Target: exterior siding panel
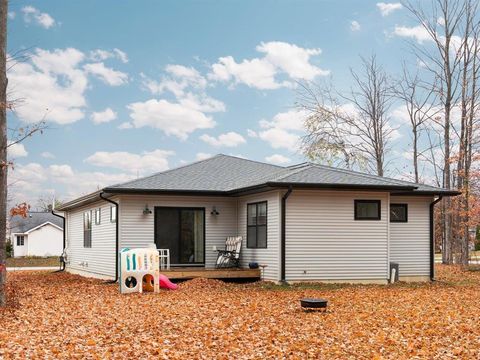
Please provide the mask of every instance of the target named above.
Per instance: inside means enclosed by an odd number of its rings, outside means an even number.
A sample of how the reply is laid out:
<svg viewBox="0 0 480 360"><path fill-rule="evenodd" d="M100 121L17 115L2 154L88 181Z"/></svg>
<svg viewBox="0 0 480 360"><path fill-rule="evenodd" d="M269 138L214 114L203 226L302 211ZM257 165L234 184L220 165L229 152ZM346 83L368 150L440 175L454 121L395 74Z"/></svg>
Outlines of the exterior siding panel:
<svg viewBox="0 0 480 360"><path fill-rule="evenodd" d="M388 193L368 192L307 190L293 190L286 203L286 281L342 280L386 280L388 276L388 233L389 197ZM354 199L368 199L381 201L381 220L354 220Z"/></svg>
<svg viewBox="0 0 480 360"><path fill-rule="evenodd" d="M274 281L280 280L280 211L281 191L273 191L267 193L257 194L238 198L238 234L243 237L241 261L242 267L248 267L248 262L256 262L267 265L264 271L264 279ZM267 249L247 248L247 203L263 202L261 201L267 201Z"/></svg>
<svg viewBox="0 0 480 360"><path fill-rule="evenodd" d="M67 213L66 217L67 239L67 262L66 269L75 271L91 273L93 277L96 274L108 277L115 278L115 272L116 261L115 252L115 223L110 223L110 204L104 201L100 201L74 210ZM92 210L92 245L90 249L83 246L83 212ZM101 208L101 221L100 225L95 225L95 209Z"/></svg>
<svg viewBox="0 0 480 360"><path fill-rule="evenodd" d="M425 197L391 196L391 203L408 204L408 222L404 223L391 223L391 261L399 263L399 274L401 277L408 276L430 276L430 254L429 209L430 203L434 200L430 197Z"/></svg>

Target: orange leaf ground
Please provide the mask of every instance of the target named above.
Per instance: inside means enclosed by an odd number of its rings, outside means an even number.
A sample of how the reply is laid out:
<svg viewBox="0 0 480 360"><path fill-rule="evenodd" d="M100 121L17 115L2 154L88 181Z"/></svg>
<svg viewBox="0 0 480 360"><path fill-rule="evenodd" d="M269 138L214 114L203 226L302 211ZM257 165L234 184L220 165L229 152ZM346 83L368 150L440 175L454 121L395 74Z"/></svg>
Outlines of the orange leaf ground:
<svg viewBox="0 0 480 360"><path fill-rule="evenodd" d="M305 285L286 287L263 284L226 284L219 281L198 279L182 283L178 291L163 291L159 294L147 294L119 295L117 286L64 273L20 272L9 274L8 283L10 298L9 308L0 310L0 358L96 358L105 359L112 358L219 359L309 358L368 359L455 358L480 359L480 272L464 272L456 268L439 266L437 274L439 281L433 284L414 285L402 284L391 286L359 286ZM329 299L328 313L302 312L298 300L303 297L321 297Z"/></svg>

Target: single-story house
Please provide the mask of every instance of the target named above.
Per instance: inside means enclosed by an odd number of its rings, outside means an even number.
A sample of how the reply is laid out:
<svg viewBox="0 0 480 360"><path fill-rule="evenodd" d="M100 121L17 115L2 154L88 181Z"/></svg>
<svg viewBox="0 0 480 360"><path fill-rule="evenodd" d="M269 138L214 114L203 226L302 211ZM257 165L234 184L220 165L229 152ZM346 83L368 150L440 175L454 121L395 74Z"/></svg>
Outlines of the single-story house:
<svg viewBox="0 0 480 360"><path fill-rule="evenodd" d="M13 257L36 256L44 257L47 256L61 256L63 249L63 220L49 212L29 212L26 218L16 215L9 222L9 229L10 237L13 247Z"/></svg>
<svg viewBox="0 0 480 360"><path fill-rule="evenodd" d="M390 262L398 262L400 279L409 280L428 280L434 277L433 228L433 206L441 197L457 195L455 191L309 163L285 167L220 154L201 161L106 188L63 204L58 210L64 213L66 221L66 271L103 278L118 279L117 256L120 248L146 247L153 243L159 248L169 248L172 266L213 268L218 254L214 250L224 248L226 236L243 236L240 264L246 268L251 261L266 265L263 278L274 281L388 282Z"/></svg>

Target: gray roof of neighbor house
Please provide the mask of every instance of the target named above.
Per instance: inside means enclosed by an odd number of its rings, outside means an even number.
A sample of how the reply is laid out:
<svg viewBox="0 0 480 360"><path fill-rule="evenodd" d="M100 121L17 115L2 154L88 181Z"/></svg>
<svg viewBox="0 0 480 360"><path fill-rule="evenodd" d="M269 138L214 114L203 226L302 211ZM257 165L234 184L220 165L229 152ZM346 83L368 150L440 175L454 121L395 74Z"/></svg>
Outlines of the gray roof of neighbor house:
<svg viewBox="0 0 480 360"><path fill-rule="evenodd" d="M389 178L376 176L348 170L330 167L311 163L304 163L286 167L268 164L237 157L220 154L207 159L131 181L107 187L101 190L64 204L59 210L63 210L78 206L94 199L98 199L100 193L116 194L125 193L174 193L224 195L238 195L256 191L263 191L274 188L294 186L294 187L336 189L361 189L384 190L396 194L457 195L456 191Z"/></svg>
<svg viewBox="0 0 480 360"><path fill-rule="evenodd" d="M10 221L10 233L25 233L32 229L37 227L47 222L49 222L63 229L63 223L62 219L58 217L53 215L49 212L29 212L28 217L24 218L18 215L13 217Z"/></svg>

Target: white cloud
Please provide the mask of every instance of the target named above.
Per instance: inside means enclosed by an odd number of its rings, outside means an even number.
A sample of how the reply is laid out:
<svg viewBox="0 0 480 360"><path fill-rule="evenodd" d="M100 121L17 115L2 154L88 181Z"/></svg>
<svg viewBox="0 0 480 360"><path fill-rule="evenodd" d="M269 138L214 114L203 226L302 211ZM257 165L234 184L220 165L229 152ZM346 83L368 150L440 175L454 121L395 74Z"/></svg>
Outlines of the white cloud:
<svg viewBox="0 0 480 360"><path fill-rule="evenodd" d="M257 138L258 136L257 132L253 131L255 130L247 129L247 135L252 138Z"/></svg>
<svg viewBox="0 0 480 360"><path fill-rule="evenodd" d="M18 158L21 157L26 157L28 154L23 144L19 143L12 144L9 141L9 145L7 149L8 157L12 159Z"/></svg>
<svg viewBox="0 0 480 360"><path fill-rule="evenodd" d="M73 48L57 49L51 51L36 49L30 63L18 63L10 69L8 90L12 99L21 99L15 110L21 121L29 123L37 122L43 119L61 124L73 123L83 118L86 101L84 95L88 82L86 75L79 67L80 62L84 60L84 54L78 50Z"/></svg>
<svg viewBox="0 0 480 360"><path fill-rule="evenodd" d="M120 124L117 128L121 130L130 129L134 128L133 124L129 122L124 122Z"/></svg>
<svg viewBox="0 0 480 360"><path fill-rule="evenodd" d="M246 142L245 138L241 135L235 132L230 132L223 134L219 135L217 138L204 134L200 137L201 140L213 146L218 147L224 146L225 147L235 147L242 144Z"/></svg>
<svg viewBox="0 0 480 360"><path fill-rule="evenodd" d="M208 158L212 157L212 154L200 152L196 154L196 159L197 161L204 160Z"/></svg>
<svg viewBox="0 0 480 360"><path fill-rule="evenodd" d="M240 62L236 62L232 56L220 57L217 63L213 64L211 68L211 72L208 76L211 80L226 82L241 83L253 88L262 89L276 89L282 87L290 87L295 85L290 81L277 79L279 75L285 76L292 80L313 80L315 77L328 75L329 71L320 68L310 63L310 57L320 55L321 50L317 48L303 48L296 45L284 42L273 41L271 42L262 42L256 48L257 51L265 55L261 58L245 59Z"/></svg>
<svg viewBox="0 0 480 360"><path fill-rule="evenodd" d="M47 151L44 151L46 152L42 152L41 155L40 153L41 157L49 159L52 159L56 157L51 153Z"/></svg>
<svg viewBox="0 0 480 360"><path fill-rule="evenodd" d="M94 61L97 62L103 61L111 58L115 58L119 60L123 63L128 63L128 58L127 54L123 51L117 48L115 48L111 51L102 49L97 49L89 52L89 58Z"/></svg>
<svg viewBox="0 0 480 360"><path fill-rule="evenodd" d="M170 64L166 66L165 71L167 75L163 77L160 81L157 81L150 79L143 74L142 75L144 79L143 84L152 94L157 95L163 94L164 92L168 91L172 93L177 97L183 97L187 88L200 89L204 89L207 85L207 80L194 68L176 64Z"/></svg>
<svg viewBox="0 0 480 360"><path fill-rule="evenodd" d="M380 2L376 4L376 5L380 11L382 16L384 17L387 16L393 12L402 8L403 7L401 3L388 3Z"/></svg>
<svg viewBox="0 0 480 360"><path fill-rule="evenodd" d="M174 155L174 151L162 150L158 149L153 151L136 154L122 151L114 152L107 152L99 151L88 157L85 161L90 164L97 166L113 168L137 174L148 174L154 172L163 171L169 169L168 157Z"/></svg>
<svg viewBox="0 0 480 360"><path fill-rule="evenodd" d="M117 118L117 113L115 112L110 108L107 108L103 111L97 112L93 112L90 117L92 121L96 124L107 123Z"/></svg>
<svg viewBox="0 0 480 360"><path fill-rule="evenodd" d="M9 11L8 14L8 18L12 20L15 19L16 15L17 14L13 11Z"/></svg>
<svg viewBox="0 0 480 360"><path fill-rule="evenodd" d="M151 99L144 102L131 103L126 107L131 111L130 116L133 121L131 126L138 127L148 126L162 130L168 135L174 135L183 140L187 138L189 134L198 129L206 129L215 127L215 122L208 113L225 112L225 104L209 96L204 92L208 82L195 68L178 65L169 65L165 68L166 74L160 81L151 80L142 73L144 86L154 95L160 95L167 91L173 94L175 101L163 99Z"/></svg>
<svg viewBox="0 0 480 360"><path fill-rule="evenodd" d="M32 6L26 6L21 9L24 15L24 20L26 23L30 23L34 22L44 28L47 29L55 25L55 20L47 13L43 13L39 10Z"/></svg>
<svg viewBox="0 0 480 360"><path fill-rule="evenodd" d="M287 164L288 163L292 160L280 154L274 154L270 156L267 156L265 159L267 162L279 165Z"/></svg>
<svg viewBox="0 0 480 360"><path fill-rule="evenodd" d="M106 186L127 181L133 179L136 175L132 173L83 172L74 170L71 166L64 164L55 164L48 167L44 167L37 163L30 163L26 164L17 164L8 174L9 191L11 195L13 203L27 202L33 204L41 196L45 193L46 189L52 189L51 192L55 191L56 195L63 200L69 200L84 194L86 194Z"/></svg>
<svg viewBox="0 0 480 360"><path fill-rule="evenodd" d="M185 140L190 133L198 129L206 129L215 127L215 122L210 116L206 116L202 111L187 107L177 103L173 103L163 99L159 100L151 99L144 102L131 103L127 107L130 111L130 117L132 118L134 127L138 128L148 126L162 130L167 135L173 135L181 139Z"/></svg>
<svg viewBox="0 0 480 360"><path fill-rule="evenodd" d="M96 63L92 63L84 65L84 68L86 72L91 74L97 77L105 83L111 86L119 86L124 84L128 82L128 75L120 71L115 70L105 66L104 62L98 62Z"/></svg>
<svg viewBox="0 0 480 360"><path fill-rule="evenodd" d="M351 21L350 26L350 30L354 32L359 31L361 30L361 26L359 22L355 20L353 21Z"/></svg>
<svg viewBox="0 0 480 360"><path fill-rule="evenodd" d="M283 148L293 151L297 150L300 143L300 138L303 133L303 122L306 116L306 112L295 110L289 110L289 111L276 114L271 121L261 120L259 124L262 130L258 132L258 137L263 140L269 143L271 147L276 149Z"/></svg>
<svg viewBox="0 0 480 360"><path fill-rule="evenodd" d="M431 37L427 30L421 25L413 26L415 27L400 26L396 25L393 34L397 36L411 38L416 40L420 44L426 41L430 41Z"/></svg>

